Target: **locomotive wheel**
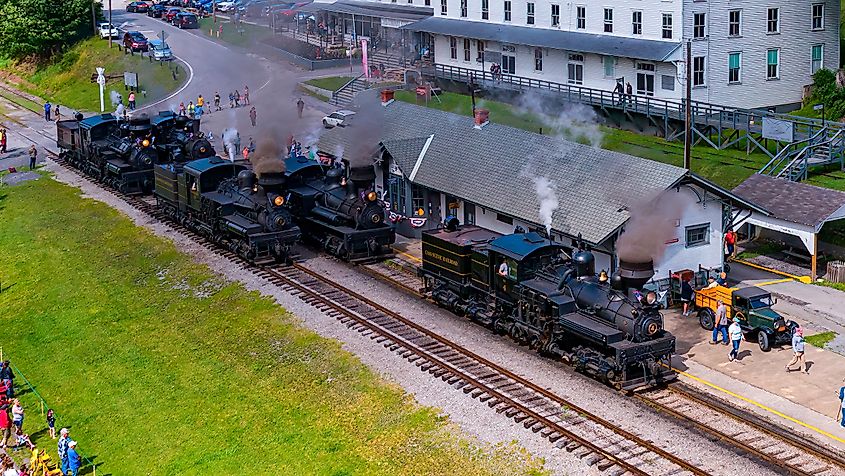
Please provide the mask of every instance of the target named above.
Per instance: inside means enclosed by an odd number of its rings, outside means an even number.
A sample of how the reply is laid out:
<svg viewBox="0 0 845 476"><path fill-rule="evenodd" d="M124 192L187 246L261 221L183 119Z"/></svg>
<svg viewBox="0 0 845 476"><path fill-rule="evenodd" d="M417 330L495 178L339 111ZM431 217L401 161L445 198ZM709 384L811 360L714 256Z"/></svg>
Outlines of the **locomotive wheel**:
<svg viewBox="0 0 845 476"><path fill-rule="evenodd" d="M713 330L715 322L715 315L711 309L707 308L699 311L698 316L699 322L702 328L709 331Z"/></svg>

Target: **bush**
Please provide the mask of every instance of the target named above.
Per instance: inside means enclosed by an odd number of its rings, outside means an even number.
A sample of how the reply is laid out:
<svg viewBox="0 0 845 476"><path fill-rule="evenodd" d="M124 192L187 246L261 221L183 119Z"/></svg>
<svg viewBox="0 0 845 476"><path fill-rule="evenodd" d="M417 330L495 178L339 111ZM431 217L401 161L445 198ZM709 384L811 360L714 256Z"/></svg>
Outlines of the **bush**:
<svg viewBox="0 0 845 476"><path fill-rule="evenodd" d="M93 33L91 8L92 4L91 0L63 0L59 9L53 0L0 0L0 55L13 59L20 59L28 57L47 58ZM95 14L99 19L102 8L100 2L95 2Z"/></svg>
<svg viewBox="0 0 845 476"><path fill-rule="evenodd" d="M837 86L835 73L827 69L821 69L814 74L814 78L813 91L810 100L814 103L823 103L826 111L826 116L832 119L837 119L845 117L845 89Z"/></svg>

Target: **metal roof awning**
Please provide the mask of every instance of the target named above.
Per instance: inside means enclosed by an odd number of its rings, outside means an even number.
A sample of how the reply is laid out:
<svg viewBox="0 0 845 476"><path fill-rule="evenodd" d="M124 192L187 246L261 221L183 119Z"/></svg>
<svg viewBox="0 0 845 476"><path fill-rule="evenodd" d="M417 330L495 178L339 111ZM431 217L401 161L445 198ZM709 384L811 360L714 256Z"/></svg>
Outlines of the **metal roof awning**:
<svg viewBox="0 0 845 476"><path fill-rule="evenodd" d="M649 40L540 28L498 24L478 21L459 20L435 17L430 17L402 27L409 30L448 35L514 44L612 56L633 58L652 61L668 61L679 59L681 42Z"/></svg>
<svg viewBox="0 0 845 476"><path fill-rule="evenodd" d="M351 0L340 0L333 3L314 2L304 7L299 11L315 13L313 12L324 11L336 13L343 13L364 16L414 21L423 19L433 14L433 9L429 7L420 7Z"/></svg>

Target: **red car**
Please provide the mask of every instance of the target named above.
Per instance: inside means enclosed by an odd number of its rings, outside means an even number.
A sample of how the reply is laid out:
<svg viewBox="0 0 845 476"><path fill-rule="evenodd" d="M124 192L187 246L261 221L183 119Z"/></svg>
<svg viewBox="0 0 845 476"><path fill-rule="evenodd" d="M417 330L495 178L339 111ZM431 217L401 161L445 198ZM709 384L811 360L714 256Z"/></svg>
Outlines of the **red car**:
<svg viewBox="0 0 845 476"><path fill-rule="evenodd" d="M148 42L146 37L141 33L137 31L130 31L124 34L123 41L124 47L133 51L148 51Z"/></svg>
<svg viewBox="0 0 845 476"><path fill-rule="evenodd" d="M181 9L177 8L170 8L162 15L162 19L165 21L172 23L173 19L181 12Z"/></svg>

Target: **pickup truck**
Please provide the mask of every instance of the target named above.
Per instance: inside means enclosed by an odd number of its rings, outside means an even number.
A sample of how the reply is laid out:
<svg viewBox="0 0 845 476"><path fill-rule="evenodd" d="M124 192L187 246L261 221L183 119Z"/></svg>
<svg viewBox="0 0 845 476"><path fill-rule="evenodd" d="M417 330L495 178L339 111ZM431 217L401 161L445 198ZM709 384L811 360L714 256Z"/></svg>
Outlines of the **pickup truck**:
<svg viewBox="0 0 845 476"><path fill-rule="evenodd" d="M98 25L98 30L99 34L102 39L106 39L110 37L113 38L119 38L119 32L117 28L112 25L111 28L109 22L103 22Z"/></svg>

